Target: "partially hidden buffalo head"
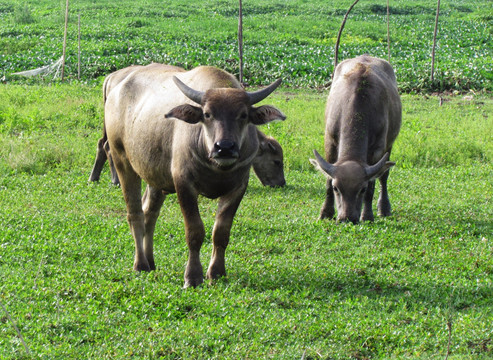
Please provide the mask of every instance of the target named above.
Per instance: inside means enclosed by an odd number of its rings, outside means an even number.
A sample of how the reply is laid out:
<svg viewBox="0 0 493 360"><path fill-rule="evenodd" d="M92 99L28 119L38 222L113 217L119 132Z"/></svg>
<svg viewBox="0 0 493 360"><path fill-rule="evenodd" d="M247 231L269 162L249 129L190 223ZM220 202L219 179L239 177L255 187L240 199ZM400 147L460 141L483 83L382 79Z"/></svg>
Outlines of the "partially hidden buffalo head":
<svg viewBox="0 0 493 360"><path fill-rule="evenodd" d="M206 145L208 149L208 157L219 167L225 169L231 168L239 161L241 149L247 138L249 124L260 125L276 120L282 120L286 118L284 114L273 106L265 105L258 107L251 106L263 100L277 88L281 82L280 79L263 89L251 93L239 88L213 88L204 92L192 89L175 76L173 80L182 93L200 106L185 104L175 107L166 115L166 119L172 117L193 124L202 123L204 128Z"/></svg>
<svg viewBox="0 0 493 360"><path fill-rule="evenodd" d="M278 187L286 185L283 168L283 151L281 146L273 137L259 137L259 148L257 154L252 163L255 173L264 186Z"/></svg>
<svg viewBox="0 0 493 360"><path fill-rule="evenodd" d="M337 220L341 222L351 221L354 224L358 223L361 215L362 206L366 190L367 190L369 181L375 180L381 176L396 163L388 161L389 153L385 153L381 159L375 164L371 166L354 161L345 161L338 163L332 164L328 162L314 149L315 159L310 159L310 162L330 180L332 190L334 195L337 212Z"/></svg>

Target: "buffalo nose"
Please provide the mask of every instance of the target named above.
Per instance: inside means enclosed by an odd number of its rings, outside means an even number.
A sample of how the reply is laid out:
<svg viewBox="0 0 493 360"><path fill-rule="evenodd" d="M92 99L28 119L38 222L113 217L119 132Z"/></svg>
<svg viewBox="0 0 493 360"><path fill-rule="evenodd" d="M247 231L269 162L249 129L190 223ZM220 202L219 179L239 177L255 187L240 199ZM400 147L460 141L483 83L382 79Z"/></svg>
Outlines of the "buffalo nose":
<svg viewBox="0 0 493 360"><path fill-rule="evenodd" d="M236 148L236 143L230 140L222 140L220 141L219 141L214 144L214 149L216 153L220 156L233 156L233 154L237 153Z"/></svg>

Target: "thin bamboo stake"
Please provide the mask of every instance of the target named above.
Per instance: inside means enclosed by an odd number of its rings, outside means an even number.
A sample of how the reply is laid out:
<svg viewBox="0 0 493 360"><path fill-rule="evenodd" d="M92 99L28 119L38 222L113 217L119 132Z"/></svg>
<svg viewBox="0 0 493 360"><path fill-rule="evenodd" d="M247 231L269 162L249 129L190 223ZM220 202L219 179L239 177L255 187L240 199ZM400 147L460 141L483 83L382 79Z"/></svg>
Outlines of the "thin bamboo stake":
<svg viewBox="0 0 493 360"><path fill-rule="evenodd" d="M436 15L434 33L433 40L432 55L431 74L431 80L433 83L434 79L434 74L435 56L436 42L438 26L439 14L440 4L440 0L438 0L437 4L437 8Z"/></svg>
<svg viewBox="0 0 493 360"><path fill-rule="evenodd" d="M10 321L16 331L18 336L22 343L28 356L30 356L30 352L28 347L24 340L24 339L21 333L13 320L10 315L6 308L3 304L4 303L0 302L0 305L4 311L7 317Z"/></svg>
<svg viewBox="0 0 493 360"><path fill-rule="evenodd" d="M238 31L238 37L239 59L239 80L242 85L243 83L243 39L242 18L242 0L239 0L239 10Z"/></svg>
<svg viewBox="0 0 493 360"><path fill-rule="evenodd" d="M390 24L389 26L390 19L389 2L389 0L387 0L387 41L388 59L389 64L390 62Z"/></svg>
<svg viewBox="0 0 493 360"><path fill-rule="evenodd" d="M339 30L335 47L334 66L334 73L338 63L338 51L340 40L341 35L345 25L347 19L349 14L353 7L357 4L359 0L356 0L350 7L346 13L344 17L343 21Z"/></svg>
<svg viewBox="0 0 493 360"><path fill-rule="evenodd" d="M64 34L63 47L62 63L61 78L62 82L64 79L64 73L66 54L67 32L68 22L69 2L69 0L66 0L65 22Z"/></svg>
<svg viewBox="0 0 493 360"><path fill-rule="evenodd" d="M82 15L78 14L78 80L80 80L81 68L81 16Z"/></svg>

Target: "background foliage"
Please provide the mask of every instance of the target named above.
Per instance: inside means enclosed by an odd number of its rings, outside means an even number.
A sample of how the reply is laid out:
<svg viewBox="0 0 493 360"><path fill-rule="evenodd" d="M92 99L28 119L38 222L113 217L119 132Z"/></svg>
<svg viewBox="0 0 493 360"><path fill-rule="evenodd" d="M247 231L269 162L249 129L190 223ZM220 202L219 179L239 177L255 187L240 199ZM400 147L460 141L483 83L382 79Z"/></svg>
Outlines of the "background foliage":
<svg viewBox="0 0 493 360"><path fill-rule="evenodd" d="M72 3L69 30L67 73L75 77L77 65L77 13L82 15L82 78L93 79L132 64L146 64L152 61L172 64L190 68L202 64L214 65L238 74L237 30L238 2L221 0L193 2L178 0L164 2L155 0L137 1L97 1L82 0ZM395 0L391 3L391 61L396 70L401 89L405 92L482 89L493 90L491 59L493 55L493 6L490 0L467 1L457 0L442 2L437 52L436 81L430 83L431 49L436 5L436 1ZM325 87L329 85L333 67L334 45L343 16L353 1L253 0L244 2L245 81L250 84L265 84L280 76L286 85L306 87ZM9 80L12 72L36 68L55 62L62 54L64 10L65 1L25 1L1 0L0 5L0 69ZM366 53L387 59L386 1L362 1L354 8L345 27L340 47L340 60Z"/></svg>

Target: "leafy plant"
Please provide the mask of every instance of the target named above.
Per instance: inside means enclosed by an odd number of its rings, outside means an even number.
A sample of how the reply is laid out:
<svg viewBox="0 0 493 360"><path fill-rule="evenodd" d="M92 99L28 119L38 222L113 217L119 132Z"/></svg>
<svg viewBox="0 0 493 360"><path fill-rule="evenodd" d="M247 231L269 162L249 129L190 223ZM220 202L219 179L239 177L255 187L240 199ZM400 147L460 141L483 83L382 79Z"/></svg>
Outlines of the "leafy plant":
<svg viewBox="0 0 493 360"><path fill-rule="evenodd" d="M14 22L17 24L25 25L26 24L30 24L35 22L35 20L32 14L31 10L27 4L25 5L20 5L16 7L14 13L13 12Z"/></svg>
<svg viewBox="0 0 493 360"><path fill-rule="evenodd" d="M82 0L72 12L80 12L82 21L82 77L86 80L96 79L120 68L133 64L147 64L151 62L164 62L189 68L202 64L219 66L233 73L238 73L237 28L238 6L231 2L213 1L204 6L193 5L182 0L163 3L156 0L147 1L145 6L137 2L121 1L118 6ZM403 0L397 0L391 6L391 61L396 70L400 87L403 92L429 92L449 90L492 90L490 59L493 55L491 27L483 10L487 6L487 0L464 3L458 0L443 4L440 18L437 54L437 83L430 83L430 55L436 3L422 1L412 5ZM292 1L285 3L255 0L245 5L244 14L245 78L249 85L269 84L275 77L282 77L286 86L324 88L330 85L335 41L340 23L350 3L331 1ZM62 9L50 2L39 2L30 6L39 16L39 22L28 24L5 21L0 22L0 64L5 76L12 82L11 73L43 66L52 63L61 56L63 28L58 15ZM343 59L366 53L387 59L386 28L386 12L383 5L361 3L354 8L343 33L340 50ZM74 78L77 59L76 23L72 15L70 23L66 74ZM15 16L6 10L2 17L7 20Z"/></svg>

